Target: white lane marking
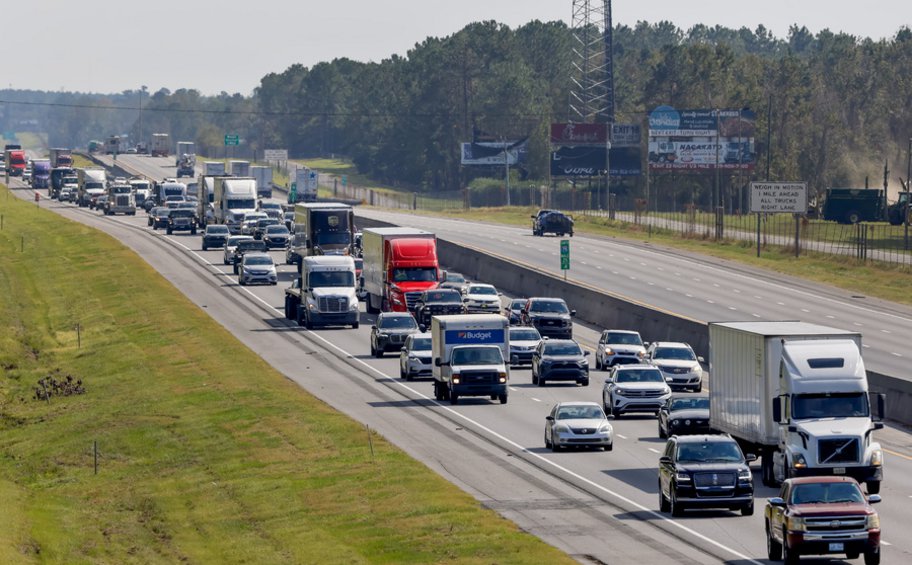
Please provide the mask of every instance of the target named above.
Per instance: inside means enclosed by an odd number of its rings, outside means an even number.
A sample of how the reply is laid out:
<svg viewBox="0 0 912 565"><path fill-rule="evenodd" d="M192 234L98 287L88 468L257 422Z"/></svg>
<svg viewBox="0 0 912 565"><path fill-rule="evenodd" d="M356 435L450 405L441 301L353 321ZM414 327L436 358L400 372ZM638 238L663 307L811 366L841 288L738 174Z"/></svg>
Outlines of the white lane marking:
<svg viewBox="0 0 912 565"><path fill-rule="evenodd" d="M722 550L729 552L737 558L753 565L763 565L761 562L754 560L732 548L696 531L682 523L669 518L658 512L614 491L530 450L448 406L444 405L390 376L331 342L317 333L305 329L300 332L309 335L335 350L354 363L361 365L369 371L388 381L393 385L398 386L431 403L440 409L449 413L454 417L467 421L483 431L529 456L538 460L543 464L551 466L596 490L600 491L648 514L655 520L660 520ZM279 314L284 313L280 310L254 294L246 287L239 288L268 308ZM202 261L205 266L215 267L196 252L176 240L172 240ZM216 272L221 273L220 269L214 268ZM660 451L649 448L656 453ZM122 221L126 225L133 225Z"/></svg>
<svg viewBox="0 0 912 565"><path fill-rule="evenodd" d="M614 275L618 275L619 273L616 271L612 271L613 276Z"/></svg>
<svg viewBox="0 0 912 565"><path fill-rule="evenodd" d="M513 245L519 245L519 242L513 241L515 242L512 242Z"/></svg>
<svg viewBox="0 0 912 565"><path fill-rule="evenodd" d="M504 239L499 239L500 242L504 243L508 242Z"/></svg>
<svg viewBox="0 0 912 565"><path fill-rule="evenodd" d="M648 281L647 285L648 284L650 286L655 286L655 283L651 282L653 281Z"/></svg>
<svg viewBox="0 0 912 565"><path fill-rule="evenodd" d="M705 301L710 304L714 304L716 303L712 300L708 299Z"/></svg>
<svg viewBox="0 0 912 565"><path fill-rule="evenodd" d="M525 245L526 248L530 249L532 248L531 245Z"/></svg>
<svg viewBox="0 0 912 565"><path fill-rule="evenodd" d="M777 302L777 305L783 306L786 305L782 302Z"/></svg>
<svg viewBox="0 0 912 565"><path fill-rule="evenodd" d="M583 265L587 265L587 262L583 261L579 262Z"/></svg>
<svg viewBox="0 0 912 565"><path fill-rule="evenodd" d="M627 436L626 436L619 434L615 434L616 436L617 437L621 439L628 439ZM909 497L912 498L912 496Z"/></svg>
<svg viewBox="0 0 912 565"><path fill-rule="evenodd" d="M679 272L674 272L674 275L677 276L681 276L681 273Z"/></svg>
<svg viewBox="0 0 912 565"><path fill-rule="evenodd" d="M870 345L866 344L863 344L863 348L870 348Z"/></svg>
<svg viewBox="0 0 912 565"><path fill-rule="evenodd" d="M602 266L597 265L596 268L596 269L601 270L602 270Z"/></svg>
<svg viewBox="0 0 912 565"><path fill-rule="evenodd" d="M862 324L863 323L853 322L855 326L863 327L862 326L864 325Z"/></svg>
<svg viewBox="0 0 912 565"><path fill-rule="evenodd" d="M835 319L835 316L831 315L826 315L826 318L831 319Z"/></svg>
<svg viewBox="0 0 912 565"><path fill-rule="evenodd" d="M665 290L669 292L673 292L673 289L669 287L666 287Z"/></svg>
<svg viewBox="0 0 912 565"><path fill-rule="evenodd" d="M655 448L649 447L649 451L654 452L652 453L660 454L661 452Z"/></svg>
<svg viewBox="0 0 912 565"><path fill-rule="evenodd" d="M715 283L713 283L713 286L717 288L721 287L720 286L719 284Z"/></svg>
<svg viewBox="0 0 912 565"><path fill-rule="evenodd" d="M538 402L543 402L539 399L534 397L530 397L532 400Z"/></svg>
<svg viewBox="0 0 912 565"><path fill-rule="evenodd" d="M733 289L733 292L736 293L740 294L742 292L738 289Z"/></svg>
<svg viewBox="0 0 912 565"><path fill-rule="evenodd" d="M634 276L629 276L630 280L636 280L638 279Z"/></svg>
<svg viewBox="0 0 912 565"><path fill-rule="evenodd" d="M810 310L803 308L800 310L805 313L810 313Z"/></svg>
<svg viewBox="0 0 912 565"><path fill-rule="evenodd" d="M594 250L593 253L596 254L600 254L600 251L596 250Z"/></svg>
<svg viewBox="0 0 912 565"><path fill-rule="evenodd" d="M754 297L752 298L760 300L762 299L762 297L758 295L754 295Z"/></svg>
<svg viewBox="0 0 912 565"><path fill-rule="evenodd" d="M691 294L686 294L685 296L689 298L693 298L693 295Z"/></svg>
<svg viewBox="0 0 912 565"><path fill-rule="evenodd" d="M646 266L648 265L644 262L640 262L640 266Z"/></svg>
<svg viewBox="0 0 912 565"><path fill-rule="evenodd" d="M752 316L757 318L761 318L761 315L760 315L756 313L752 313Z"/></svg>
<svg viewBox="0 0 912 565"><path fill-rule="evenodd" d="M902 357L902 354L895 352L891 352L891 354L897 357Z"/></svg>
<svg viewBox="0 0 912 565"><path fill-rule="evenodd" d="M728 306L729 310L736 311L737 311L737 308L736 307Z"/></svg>
<svg viewBox="0 0 912 565"><path fill-rule="evenodd" d="M663 271L664 271L664 268L660 266L656 268L658 269L656 270Z"/></svg>
<svg viewBox="0 0 912 565"><path fill-rule="evenodd" d="M879 542L883 545L888 546L892 546L892 544L883 540L882 540Z"/></svg>
<svg viewBox="0 0 912 565"><path fill-rule="evenodd" d="M883 333L889 334L891 333L890 331L885 329L883 329L879 330Z"/></svg>
<svg viewBox="0 0 912 565"><path fill-rule="evenodd" d="M701 282L701 279L697 278L693 278L693 281L697 282ZM675 274L678 275L678 273Z"/></svg>

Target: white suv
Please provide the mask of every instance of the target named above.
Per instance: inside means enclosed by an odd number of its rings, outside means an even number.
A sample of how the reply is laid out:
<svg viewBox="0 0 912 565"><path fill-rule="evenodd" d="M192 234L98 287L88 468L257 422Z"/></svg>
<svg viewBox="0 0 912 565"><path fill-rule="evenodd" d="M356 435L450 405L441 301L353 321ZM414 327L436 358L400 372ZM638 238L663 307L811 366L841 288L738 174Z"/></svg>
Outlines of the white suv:
<svg viewBox="0 0 912 565"><path fill-rule="evenodd" d="M238 270L238 281L241 286L254 283L261 283L273 285L277 285L277 275L275 265L271 256L265 253L257 252L253 252L244 254Z"/></svg>
<svg viewBox="0 0 912 565"><path fill-rule="evenodd" d="M601 333L596 352L596 370L609 369L616 364L631 364L642 363L646 353L646 349L639 333L635 331L619 330L606 330Z"/></svg>
<svg viewBox="0 0 912 565"><path fill-rule="evenodd" d="M431 362L432 354L432 338L430 333L410 334L406 339L405 343L400 353L400 377L406 380L411 381L414 377L432 376L432 366Z"/></svg>
<svg viewBox="0 0 912 565"><path fill-rule="evenodd" d="M618 419L621 414L632 412L652 412L657 414L671 396L672 392L661 373L656 367L648 365L615 365L605 382L602 394L605 412Z"/></svg>
<svg viewBox="0 0 912 565"><path fill-rule="evenodd" d="M650 344L646 352L646 361L661 370L666 380L673 390L679 390L695 392L700 392L702 388L702 379L703 373L701 365L704 359L695 355L691 347L687 343L673 342L655 342Z"/></svg>

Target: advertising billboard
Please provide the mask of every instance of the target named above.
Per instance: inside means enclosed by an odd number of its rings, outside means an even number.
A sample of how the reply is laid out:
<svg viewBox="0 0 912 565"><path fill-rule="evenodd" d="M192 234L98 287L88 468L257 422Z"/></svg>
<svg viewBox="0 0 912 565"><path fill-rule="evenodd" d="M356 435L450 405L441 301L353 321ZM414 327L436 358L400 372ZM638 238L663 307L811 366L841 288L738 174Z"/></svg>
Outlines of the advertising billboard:
<svg viewBox="0 0 912 565"><path fill-rule="evenodd" d="M558 147L551 152L551 177L604 176L606 156L605 147L589 146ZM610 153L610 176L615 177L623 177L638 176L642 173L641 160L641 152L639 147L622 147L616 148L612 146Z"/></svg>
<svg viewBox="0 0 912 565"><path fill-rule="evenodd" d="M526 161L528 145L524 139L519 141L489 142L461 143L461 164L468 166L505 166L505 157L508 165L512 166Z"/></svg>
<svg viewBox="0 0 912 565"><path fill-rule="evenodd" d="M609 139L608 134L608 123L552 123L550 140L553 145L575 146L590 145L606 146ZM622 147L639 146L641 141L641 124L611 124L611 134L610 139L613 147Z"/></svg>
<svg viewBox="0 0 912 565"><path fill-rule="evenodd" d="M718 168L728 170L752 170L756 162L755 144L756 114L748 109L733 110L729 109L721 110L701 109L677 110L669 106L659 106L649 114L648 162L651 170L710 170Z"/></svg>

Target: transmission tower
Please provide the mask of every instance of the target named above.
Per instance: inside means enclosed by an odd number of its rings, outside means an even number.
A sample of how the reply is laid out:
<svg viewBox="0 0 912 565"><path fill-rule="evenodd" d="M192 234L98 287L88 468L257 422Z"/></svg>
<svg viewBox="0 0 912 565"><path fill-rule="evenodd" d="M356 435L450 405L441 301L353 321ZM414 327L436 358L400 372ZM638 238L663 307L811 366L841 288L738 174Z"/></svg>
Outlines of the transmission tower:
<svg viewBox="0 0 912 565"><path fill-rule="evenodd" d="M582 122L596 122L613 123L615 118L615 109L612 46L612 23L611 0L573 0L573 10L571 26L574 40L573 49L573 64L571 80L570 107L570 119Z"/></svg>

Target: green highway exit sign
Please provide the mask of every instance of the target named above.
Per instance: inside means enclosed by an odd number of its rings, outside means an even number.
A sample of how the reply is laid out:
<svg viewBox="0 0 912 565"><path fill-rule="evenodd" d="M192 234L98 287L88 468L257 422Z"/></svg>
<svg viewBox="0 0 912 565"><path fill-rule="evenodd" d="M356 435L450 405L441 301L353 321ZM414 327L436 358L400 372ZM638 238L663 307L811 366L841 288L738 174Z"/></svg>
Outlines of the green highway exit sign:
<svg viewBox="0 0 912 565"><path fill-rule="evenodd" d="M232 135L226 134L224 138L224 145L229 146L233 145L235 146L239 145L239 135Z"/></svg>
<svg viewBox="0 0 912 565"><path fill-rule="evenodd" d="M560 241L560 250L561 270L570 270L570 241L565 239Z"/></svg>

